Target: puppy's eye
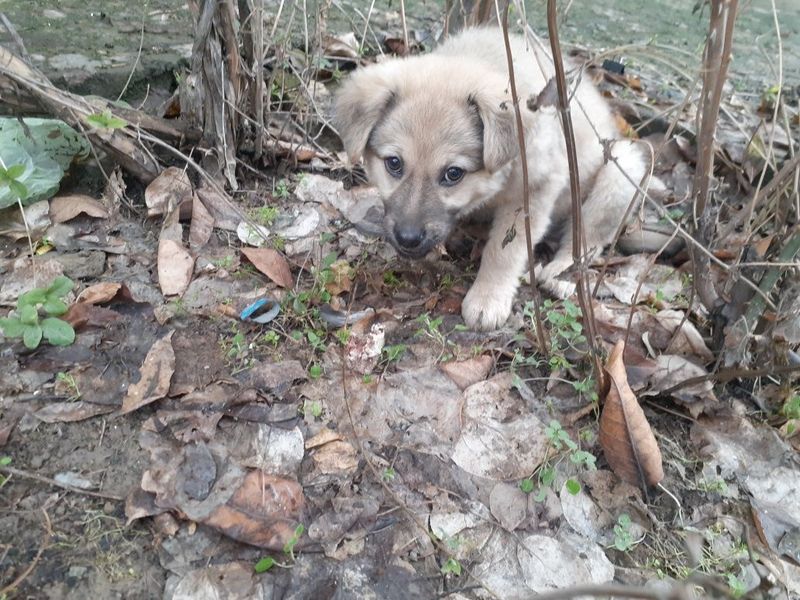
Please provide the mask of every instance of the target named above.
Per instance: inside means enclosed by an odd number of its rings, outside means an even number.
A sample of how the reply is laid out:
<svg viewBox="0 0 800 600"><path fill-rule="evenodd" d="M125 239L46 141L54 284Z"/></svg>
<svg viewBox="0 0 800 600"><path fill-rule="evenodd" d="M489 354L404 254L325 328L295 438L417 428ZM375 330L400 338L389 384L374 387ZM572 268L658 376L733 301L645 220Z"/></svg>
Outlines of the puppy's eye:
<svg viewBox="0 0 800 600"><path fill-rule="evenodd" d="M391 156L384 159L384 163L387 170L392 176L398 178L402 176L403 172L403 163L402 159L396 156Z"/></svg>
<svg viewBox="0 0 800 600"><path fill-rule="evenodd" d="M453 166L446 169L442 176L440 183L445 186L452 186L456 184L464 177L465 171L458 167Z"/></svg>

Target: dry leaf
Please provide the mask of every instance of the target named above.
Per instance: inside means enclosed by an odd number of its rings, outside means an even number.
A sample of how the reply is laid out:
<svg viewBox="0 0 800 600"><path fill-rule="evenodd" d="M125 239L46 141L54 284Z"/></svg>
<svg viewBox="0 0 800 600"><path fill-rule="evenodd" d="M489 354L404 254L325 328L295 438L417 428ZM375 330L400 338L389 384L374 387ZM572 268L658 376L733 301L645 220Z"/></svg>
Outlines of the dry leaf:
<svg viewBox="0 0 800 600"><path fill-rule="evenodd" d="M210 213L203 204L198 195L194 195L192 205L192 215L189 234L189 245L191 249L196 250L205 246L211 237L214 224L214 219Z"/></svg>
<svg viewBox="0 0 800 600"><path fill-rule="evenodd" d="M60 317L76 329L87 327L105 327L110 323L120 318L120 314L111 309L94 305L89 303L78 302L71 305L66 314Z"/></svg>
<svg viewBox="0 0 800 600"><path fill-rule="evenodd" d="M318 471L323 474L338 474L354 472L358 466L358 454L354 447L349 443L344 441L332 441L323 445L314 451L311 456Z"/></svg>
<svg viewBox="0 0 800 600"><path fill-rule="evenodd" d="M46 423L69 422L74 422L81 421L96 416L109 413L115 409L111 406L101 405L82 401L75 402L56 402L48 404L34 413L36 418Z"/></svg>
<svg viewBox="0 0 800 600"><path fill-rule="evenodd" d="M194 265L194 260L186 249L179 243L171 239L163 239L159 239L158 253L158 273L159 285L164 296L181 295L186 289L191 281Z"/></svg>
<svg viewBox="0 0 800 600"><path fill-rule="evenodd" d="M175 366L175 356L171 341L174 331L170 331L167 335L157 341L153 344L144 360L140 370L141 376L139 381L129 387L127 395L123 400L121 414L126 414L163 397L168 393L171 379Z"/></svg>
<svg viewBox="0 0 800 600"><path fill-rule="evenodd" d="M462 390L486 378L491 369L494 364L494 359L489 355L481 355L462 361L453 361L445 363L439 365L439 368Z"/></svg>
<svg viewBox="0 0 800 600"><path fill-rule="evenodd" d="M85 214L91 217L100 218L108 218L108 211L104 205L99 201L89 196L81 194L75 194L55 197L50 200L49 214L50 218L53 223L62 223L70 220L81 214Z"/></svg>
<svg viewBox="0 0 800 600"><path fill-rule="evenodd" d="M226 503L219 506L201 522L220 531L233 539L263 548L280 549L292 538L304 504L303 488L295 481L270 475L260 470L252 469L247 472L234 493Z"/></svg>
<svg viewBox="0 0 800 600"><path fill-rule="evenodd" d="M103 282L88 287L81 292L76 299L76 302L90 304L100 304L111 301L123 287L123 284L116 282Z"/></svg>
<svg viewBox="0 0 800 600"><path fill-rule="evenodd" d="M266 248L240 248L243 254L257 269L266 275L273 281L280 286L286 288L292 288L294 281L288 263L283 255L274 249Z"/></svg>
<svg viewBox="0 0 800 600"><path fill-rule="evenodd" d="M185 202L192 202L192 187L187 175L183 170L176 167L170 167L165 170L148 185L145 191L145 201L148 208L147 214L151 217L163 214L168 214Z"/></svg>
<svg viewBox="0 0 800 600"><path fill-rule="evenodd" d="M651 428L633 392L628 384L622 358L624 350L624 341L620 340L612 351L605 368L605 373L609 380L609 389L607 393L600 421L599 442L612 469L620 478L633 485L642 485L643 482L650 486L658 484L664 478L661 453Z"/></svg>

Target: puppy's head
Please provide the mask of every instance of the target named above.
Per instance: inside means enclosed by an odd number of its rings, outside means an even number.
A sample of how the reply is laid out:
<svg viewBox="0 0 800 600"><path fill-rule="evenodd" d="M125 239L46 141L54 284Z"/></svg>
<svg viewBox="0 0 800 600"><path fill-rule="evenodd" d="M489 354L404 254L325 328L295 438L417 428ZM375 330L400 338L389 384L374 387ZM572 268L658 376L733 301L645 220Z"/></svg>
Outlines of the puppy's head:
<svg viewBox="0 0 800 600"><path fill-rule="evenodd" d="M518 155L514 115L505 77L484 70L476 72L475 65L452 57L430 56L396 60L366 68L353 74L336 97L335 121L350 161L356 162L363 157L370 180L380 189L385 205L385 236L403 256L420 258L448 236L457 218L475 209L498 193L505 185L513 158Z"/></svg>

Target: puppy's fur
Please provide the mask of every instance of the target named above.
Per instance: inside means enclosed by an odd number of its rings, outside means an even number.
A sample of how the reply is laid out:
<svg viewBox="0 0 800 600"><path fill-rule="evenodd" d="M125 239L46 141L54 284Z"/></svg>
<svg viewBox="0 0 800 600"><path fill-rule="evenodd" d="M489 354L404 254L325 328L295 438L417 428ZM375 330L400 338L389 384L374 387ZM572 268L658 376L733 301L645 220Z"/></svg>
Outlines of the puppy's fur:
<svg viewBox="0 0 800 600"><path fill-rule="evenodd" d="M477 278L464 299L461 313L470 328L489 330L499 328L509 316L520 277L525 271L527 260L524 226L521 163L502 32L498 28L470 29L449 40L427 55L391 60L356 71L343 85L335 104L335 121L350 161L364 160L366 171L384 198L386 237L404 257L420 258L447 237L456 221L483 206L493 210L493 221ZM613 163L604 161L602 141L620 138L609 108L599 93L584 77L573 95L571 107L584 201L583 214L587 248L597 252L610 243L636 190ZM552 289L558 287L555 277L573 264L568 163L559 115L552 106L533 112L522 106L530 186L531 235L534 246L554 227L562 227L561 242L552 261L539 272L539 279ZM511 37L519 102L538 95L553 75L551 58L528 47L522 37ZM646 171L643 158L631 142L619 140L610 147L613 155L632 180L638 182ZM508 242L512 228L517 234Z"/></svg>

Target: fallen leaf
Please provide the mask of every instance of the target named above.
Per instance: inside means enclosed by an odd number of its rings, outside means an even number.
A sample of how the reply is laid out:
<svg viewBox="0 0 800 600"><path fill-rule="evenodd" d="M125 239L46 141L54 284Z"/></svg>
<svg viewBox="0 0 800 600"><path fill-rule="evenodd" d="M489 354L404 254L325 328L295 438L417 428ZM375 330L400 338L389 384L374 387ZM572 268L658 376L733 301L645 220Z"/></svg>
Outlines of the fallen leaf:
<svg viewBox="0 0 800 600"><path fill-rule="evenodd" d="M171 239L160 239L158 247L158 275L159 285L164 296L181 295L187 288L191 281L194 265L194 260L186 249L179 243Z"/></svg>
<svg viewBox="0 0 800 600"><path fill-rule="evenodd" d="M60 317L71 325L75 330L87 327L104 327L120 318L120 314L113 310L87 303L74 303L69 308L66 314Z"/></svg>
<svg viewBox="0 0 800 600"><path fill-rule="evenodd" d="M266 474L260 470L254 469L247 472L234 493L226 503L219 506L202 522L222 532L233 539L263 548L280 549L293 537L304 503L303 489L298 482Z"/></svg>
<svg viewBox="0 0 800 600"><path fill-rule="evenodd" d="M508 531L512 531L522 524L527 515L527 507L528 495L521 490L518 485L514 485L509 483L501 482L495 485L490 492L489 505L492 514L498 521L503 528Z"/></svg>
<svg viewBox="0 0 800 600"><path fill-rule="evenodd" d="M174 331L170 331L167 335L156 341L149 350L140 370L140 380L130 386L122 404L121 414L126 414L164 397L168 393L171 379L175 365L175 356L171 341Z"/></svg>
<svg viewBox="0 0 800 600"><path fill-rule="evenodd" d="M358 466L358 454L354 447L349 443L341 440L336 440L323 445L312 452L311 457L319 473L324 474L336 474L340 475L354 472Z"/></svg>
<svg viewBox="0 0 800 600"><path fill-rule="evenodd" d="M647 395L660 394L690 379L707 375L707 370L682 356L665 354L656 357L656 368L650 379L650 385ZM688 408L690 412L695 418L709 407L718 402L713 390L713 384L709 379L691 385L687 385L669 392L671 396Z"/></svg>
<svg viewBox="0 0 800 600"><path fill-rule="evenodd" d="M255 572L252 564L241 562L212 565L182 573L170 596L171 600L210 600L214 599L239 600L268 597L272 595L265 589L270 587L261 582L259 576Z"/></svg>
<svg viewBox="0 0 800 600"><path fill-rule="evenodd" d="M108 218L108 211L102 202L84 194L74 194L54 197L50 201L49 214L50 218L53 223L62 223L70 220L81 214L85 214L91 217L98 218Z"/></svg>
<svg viewBox="0 0 800 600"><path fill-rule="evenodd" d="M74 402L58 402L50 403L33 413L33 416L45 423L72 422L80 421L97 416L110 413L114 410L113 406L102 405L81 401Z"/></svg>
<svg viewBox="0 0 800 600"><path fill-rule="evenodd" d="M76 298L76 302L80 302L88 304L100 304L111 301L124 286L120 283L116 282L102 282L90 286L84 289Z"/></svg>
<svg viewBox="0 0 800 600"><path fill-rule="evenodd" d="M147 214L151 217L170 213L184 203L192 202L192 186L185 171L176 167L170 167L165 170L148 185L145 191L145 202L148 208Z"/></svg>
<svg viewBox="0 0 800 600"><path fill-rule="evenodd" d="M624 350L624 341L620 340L613 349L605 367L605 373L609 380L609 386L600 420L599 442L611 468L620 478L635 486L645 483L649 486L657 485L664 477L661 453L651 428L633 392L629 387L622 358Z"/></svg>
<svg viewBox="0 0 800 600"><path fill-rule="evenodd" d="M211 214L206 208L196 193L193 197L192 208L192 214L189 235L189 245L192 250L197 250L205 246L209 240L212 234L214 225L214 220Z"/></svg>
<svg viewBox="0 0 800 600"><path fill-rule="evenodd" d="M340 259L334 262L330 265L331 279L325 283L325 289L333 296L337 296L343 293L351 290L353 283L352 278L353 274L353 270L350 266L347 260Z"/></svg>
<svg viewBox="0 0 800 600"><path fill-rule="evenodd" d="M439 368L462 390L485 379L494 365L494 359L489 355L481 355L462 361L453 361L445 363L439 365Z"/></svg>
<svg viewBox="0 0 800 600"><path fill-rule="evenodd" d="M323 53L326 57L338 57L354 59L358 58L359 54L359 44L355 34L352 31L345 34L337 36L325 34L322 41Z"/></svg>
<svg viewBox="0 0 800 600"><path fill-rule="evenodd" d="M280 286L289 289L293 287L294 281L288 263L283 255L279 252L270 248L243 248L241 250L245 257L260 271L266 275L273 281Z"/></svg>

